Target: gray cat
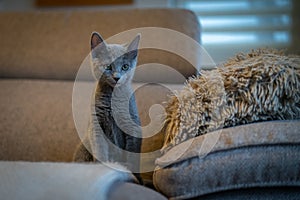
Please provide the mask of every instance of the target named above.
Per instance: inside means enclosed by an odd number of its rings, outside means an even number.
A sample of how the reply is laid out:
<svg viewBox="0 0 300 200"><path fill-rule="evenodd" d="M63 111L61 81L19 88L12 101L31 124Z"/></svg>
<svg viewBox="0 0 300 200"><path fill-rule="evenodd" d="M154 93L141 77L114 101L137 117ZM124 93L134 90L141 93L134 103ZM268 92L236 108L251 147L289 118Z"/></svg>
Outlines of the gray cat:
<svg viewBox="0 0 300 200"><path fill-rule="evenodd" d="M141 134L140 122L136 106L135 99L131 85L132 80L137 63L138 49L140 35L136 36L129 45L107 44L98 33L93 32L91 38L91 59L94 74L98 81L91 107L91 117L87 133L82 143L80 143L74 155L74 161L80 162L89 161L112 162L117 162L126 166L132 171L139 172L140 159L139 154L141 150ZM137 174L137 177L140 181L140 177Z"/></svg>

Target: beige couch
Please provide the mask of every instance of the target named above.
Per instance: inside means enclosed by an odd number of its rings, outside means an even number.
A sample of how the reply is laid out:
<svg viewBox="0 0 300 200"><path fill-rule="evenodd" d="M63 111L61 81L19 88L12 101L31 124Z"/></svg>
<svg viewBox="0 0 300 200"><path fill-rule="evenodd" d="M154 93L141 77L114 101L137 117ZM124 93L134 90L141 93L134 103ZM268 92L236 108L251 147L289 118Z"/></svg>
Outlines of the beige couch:
<svg viewBox="0 0 300 200"><path fill-rule="evenodd" d="M156 42L170 45L178 54L157 48L140 49L139 63L133 87L141 87L136 90L137 103L143 127L160 116L149 116L149 108L155 104L161 104L173 90L181 88L186 77L196 74L199 60L203 66L207 60L197 53L198 48L192 45L200 40L200 28L196 15L190 11L177 9L120 9L116 10L90 10L17 13L0 13L0 77L0 141L1 145L0 158L0 196L12 199L98 199L166 199L161 194L173 199L186 199L190 198L211 199L299 199L300 175L300 120L256 123L227 129L207 134L177 145L160 158L159 150L162 144L163 132L143 140L142 149L144 153L157 150L157 154L142 157L141 167L148 173L142 174L145 183L154 181L158 193L143 186L137 185L131 173L114 170L104 165L70 163L75 149L80 140L80 126L74 120L86 123L87 117L73 110L89 101L84 90L82 95L72 99L74 81L79 68L85 65L83 61L89 53L89 38L92 31L97 31L111 41L125 42L134 37L131 33L120 38L113 36L127 30L142 31L142 46L149 42ZM75 80L82 85L92 85L90 73L87 69ZM160 37L159 30L148 32L140 27L162 27L172 30L168 36ZM184 34L180 36L183 40L173 37L174 30ZM188 54L187 58L178 56L182 51ZM152 172L156 166L156 170L152 179ZM171 71L167 69L166 65L172 67Z"/></svg>
<svg viewBox="0 0 300 200"><path fill-rule="evenodd" d="M74 122L72 110L72 94L74 81L79 68L90 51L89 42L91 31L98 31L103 37L107 38L127 30L143 27L157 27L171 29L185 34L196 41L200 41L200 27L196 16L188 10L172 9L123 9L119 10L91 10L7 13L0 13L0 23L1 27L0 38L0 102L0 140L1 146L0 159L5 161L64 162L71 162L74 151L80 140ZM196 73L195 68L187 61L173 53L157 49L144 49L139 52L139 65L150 63L158 63L171 66L186 77ZM148 111L151 105L160 103L166 99L167 91L159 85L148 85L137 91L136 95L142 124L146 126L149 122ZM156 76L165 77L158 71L149 78L149 74L139 73L135 79L134 86L140 86L150 82L160 82L174 88L182 87L183 81L171 78L158 80ZM154 149L158 150L162 143L162 135L158 134L143 141L142 152L150 152ZM154 157L144 159L144 165L149 165L152 170L154 169ZM152 173L149 169L150 173L144 174L145 182L152 180ZM184 43L175 42L178 48L184 47ZM85 76L77 81L85 82Z"/></svg>

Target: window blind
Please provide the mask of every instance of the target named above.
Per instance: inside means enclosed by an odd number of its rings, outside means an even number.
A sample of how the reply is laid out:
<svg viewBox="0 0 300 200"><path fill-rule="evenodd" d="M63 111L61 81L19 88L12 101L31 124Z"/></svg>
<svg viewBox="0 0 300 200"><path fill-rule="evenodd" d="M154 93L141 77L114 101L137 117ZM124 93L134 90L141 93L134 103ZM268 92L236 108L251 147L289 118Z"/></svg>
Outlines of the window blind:
<svg viewBox="0 0 300 200"><path fill-rule="evenodd" d="M292 24L291 9L292 11L292 0L174 0L170 2L174 6L189 9L195 12L199 17L202 29L201 38L203 47L206 49L216 62L221 62L238 52L242 51L246 52L254 48L261 48L265 47L278 48L285 48L289 46L291 41L291 36L290 32Z"/></svg>

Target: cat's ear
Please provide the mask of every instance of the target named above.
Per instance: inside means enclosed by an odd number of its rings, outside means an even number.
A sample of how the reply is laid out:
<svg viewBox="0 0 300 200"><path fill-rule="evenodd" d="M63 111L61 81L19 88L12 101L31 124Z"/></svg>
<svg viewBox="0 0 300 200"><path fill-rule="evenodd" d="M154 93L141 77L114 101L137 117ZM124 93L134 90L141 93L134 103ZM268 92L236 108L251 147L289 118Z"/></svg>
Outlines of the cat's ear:
<svg viewBox="0 0 300 200"><path fill-rule="evenodd" d="M96 32L92 32L91 39L91 50L92 50L97 46L102 43L105 45L105 43L103 39L100 34Z"/></svg>
<svg viewBox="0 0 300 200"><path fill-rule="evenodd" d="M130 53L128 54L135 58L137 56L138 48L141 36L142 35L138 34L137 35L128 46L127 48L127 52Z"/></svg>

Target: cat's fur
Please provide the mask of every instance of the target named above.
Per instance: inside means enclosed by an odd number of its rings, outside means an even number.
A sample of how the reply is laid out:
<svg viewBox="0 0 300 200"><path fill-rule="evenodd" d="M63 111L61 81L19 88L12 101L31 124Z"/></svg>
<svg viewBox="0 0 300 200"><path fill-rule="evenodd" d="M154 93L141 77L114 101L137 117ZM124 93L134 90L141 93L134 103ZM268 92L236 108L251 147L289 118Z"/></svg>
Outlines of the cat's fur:
<svg viewBox="0 0 300 200"><path fill-rule="evenodd" d="M93 32L91 38L91 59L94 74L98 81L91 107L91 117L86 136L83 142L79 144L78 148L74 155L74 161L89 161L112 162L117 162L126 166L131 170L136 172L139 171L139 154L141 150L141 133L140 122L131 84L137 62L138 46L141 35L137 35L129 45L107 44L98 33ZM134 153L134 156L129 153Z"/></svg>

